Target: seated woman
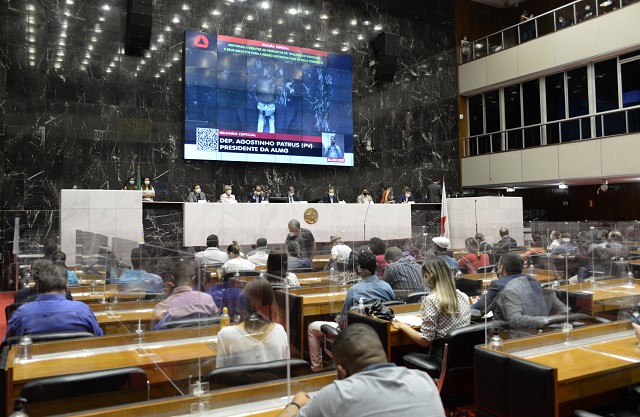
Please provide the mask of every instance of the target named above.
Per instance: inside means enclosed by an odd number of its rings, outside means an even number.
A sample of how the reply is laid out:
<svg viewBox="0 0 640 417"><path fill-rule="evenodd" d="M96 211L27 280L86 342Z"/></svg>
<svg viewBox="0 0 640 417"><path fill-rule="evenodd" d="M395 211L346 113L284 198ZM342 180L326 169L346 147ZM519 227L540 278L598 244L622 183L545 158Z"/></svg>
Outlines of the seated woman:
<svg viewBox="0 0 640 417"><path fill-rule="evenodd" d="M260 275L272 283L281 284L283 283L285 278L289 286L294 287L299 287L300 285L296 275L292 272L288 272L288 254L285 252L277 251L273 251L269 253L266 266L267 270Z"/></svg>
<svg viewBox="0 0 640 417"><path fill-rule="evenodd" d="M247 283L241 296L240 308L242 320L240 324L223 328L219 331L218 336L216 363L217 368L228 366L267 362L272 361L286 359L290 357L288 338L283 326L272 321L277 306L275 302L275 295L270 283L264 278L258 277Z"/></svg>
<svg viewBox="0 0 640 417"><path fill-rule="evenodd" d="M255 265L246 259L244 259L241 255L240 247L237 241L234 240L231 245L227 246L227 251L229 260L223 264L221 268L224 274L231 272L246 271L250 271L255 270Z"/></svg>
<svg viewBox="0 0 640 417"><path fill-rule="evenodd" d="M412 341L425 348L429 348L429 358L438 364L442 364L443 345L444 338L450 331L470 324L470 308L469 299L467 295L456 289L451 270L445 261L439 258L425 260L422 268L424 285L433 289L430 293L422 299L421 315L423 320L419 333L407 324L394 320L393 325L408 335Z"/></svg>
<svg viewBox="0 0 640 417"><path fill-rule="evenodd" d="M151 184L150 180L147 176L144 180L143 184L141 186L143 201L152 202L155 197L155 192L154 188Z"/></svg>
<svg viewBox="0 0 640 417"><path fill-rule="evenodd" d="M237 203L237 201L235 197L236 196L232 194L232 186L230 185L224 185L224 192L220 197L220 202L223 203Z"/></svg>
<svg viewBox="0 0 640 417"><path fill-rule="evenodd" d="M480 246L478 241L475 238L471 237L465 240L465 245L466 249L469 253L465 255L458 260L458 268L462 271L466 271L466 273L473 274L477 273L477 269L481 267L490 265L489 254L480 252Z"/></svg>

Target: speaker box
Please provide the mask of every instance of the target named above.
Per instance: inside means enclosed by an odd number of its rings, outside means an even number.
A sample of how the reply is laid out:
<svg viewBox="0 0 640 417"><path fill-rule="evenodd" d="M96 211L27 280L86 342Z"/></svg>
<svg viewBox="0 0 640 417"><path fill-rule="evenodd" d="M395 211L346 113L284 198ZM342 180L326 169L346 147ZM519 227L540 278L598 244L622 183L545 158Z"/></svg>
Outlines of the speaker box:
<svg viewBox="0 0 640 417"><path fill-rule="evenodd" d="M389 82L393 81L398 63L400 35L384 32L379 33L373 41L376 62L374 79L378 81L384 81Z"/></svg>
<svg viewBox="0 0 640 417"><path fill-rule="evenodd" d="M153 15L153 0L128 0L128 9L126 33L125 50L126 54L140 55L142 49L149 49L151 38Z"/></svg>
<svg viewBox="0 0 640 417"><path fill-rule="evenodd" d="M374 41L374 48L377 50L381 50L386 49L393 50L393 48L398 49L399 47L399 41L400 37L396 34L385 32L380 32L376 37Z"/></svg>

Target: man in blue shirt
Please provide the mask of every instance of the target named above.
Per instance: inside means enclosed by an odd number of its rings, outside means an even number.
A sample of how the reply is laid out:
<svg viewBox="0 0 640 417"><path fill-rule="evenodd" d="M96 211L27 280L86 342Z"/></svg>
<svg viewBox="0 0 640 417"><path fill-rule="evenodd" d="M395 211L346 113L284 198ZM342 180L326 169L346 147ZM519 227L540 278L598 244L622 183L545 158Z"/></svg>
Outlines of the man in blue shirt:
<svg viewBox="0 0 640 417"><path fill-rule="evenodd" d="M41 295L33 302L23 305L14 312L8 323L6 337L19 336L27 334L62 332L88 332L101 337L103 332L90 308L84 302L70 301L65 298L65 292L67 285L67 274L65 269L58 265L50 264L43 269L39 276L38 289Z"/></svg>
<svg viewBox="0 0 640 417"><path fill-rule="evenodd" d="M131 263L134 269L126 269L121 276L117 279L118 289L120 291L126 292L145 291L148 298L149 296L158 298L163 296L163 281L161 277L152 273L146 272L149 262L149 255L143 248L134 248L131 252Z"/></svg>
<svg viewBox="0 0 640 417"><path fill-rule="evenodd" d="M365 304L370 303L378 299L385 301L395 300L395 296L393 290L389 284L383 280L380 280L375 274L377 267L376 256L370 252L362 252L358 254L358 274L363 280L355 284L347 291L346 297L339 317L336 322L316 321L311 323L308 328L308 333L309 353L313 372L320 372L322 369L322 349L320 344L320 340L323 336L321 329L322 324L327 324L337 328L338 324L343 328L347 326L346 319L347 313L351 307L358 304L361 297Z"/></svg>
<svg viewBox="0 0 640 417"><path fill-rule="evenodd" d="M518 277L523 276L523 262L520 255L512 253L507 253L502 255L498 263L496 275L499 279L491 282L487 290L486 298L482 297L474 304L470 308L476 309L482 312L486 310L487 312L492 310L494 306L492 306L494 300L510 281Z"/></svg>

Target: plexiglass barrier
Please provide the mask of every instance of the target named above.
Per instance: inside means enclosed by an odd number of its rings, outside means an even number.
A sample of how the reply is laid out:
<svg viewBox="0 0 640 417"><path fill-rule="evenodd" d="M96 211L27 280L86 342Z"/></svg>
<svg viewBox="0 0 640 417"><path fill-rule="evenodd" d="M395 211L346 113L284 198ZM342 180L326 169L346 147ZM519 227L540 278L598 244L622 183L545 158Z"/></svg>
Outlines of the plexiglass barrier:
<svg viewBox="0 0 640 417"><path fill-rule="evenodd" d="M208 412L231 415L286 405L295 391L316 391L336 378L331 345L342 326L359 321L371 325L381 338L390 360L402 365L406 353L429 352L437 363L442 360L442 339L455 328L484 323L483 343L496 334L505 344L512 339L558 333L568 342L585 338L575 330L611 321L627 322L638 314L639 222L536 222L506 231L504 222L478 226L450 218L449 240L444 238L435 212L435 225L410 227L410 235L396 239L377 239L376 225L370 225L366 239L344 240L340 231L310 240L314 225L301 221L300 231L282 223L282 242L233 243L210 235L199 246L175 248L74 229L76 256L66 257L60 252L62 231L50 231L47 238L37 242L30 236L44 236L23 227L13 262L5 266L4 284L17 283L16 303L7 310L11 316L5 350L9 390L16 397L28 384L65 375L139 367L148 381L137 400L175 400L172 410L158 408L160 403L146 403L141 415L170 415ZM449 290L458 301L453 328L433 328L433 308ZM53 320L32 313L46 307L46 300L74 300L74 316L65 311L55 314ZM111 397L106 403L75 401L55 405L54 415L79 405L86 409L108 406L128 407ZM433 343L426 349L407 338L413 330ZM393 319L372 305L376 298L393 310ZM53 414L32 404L32 415ZM363 288L373 282L380 290L371 294ZM83 336L55 341L56 337ZM32 340L26 349L25 334ZM41 336L64 331L65 335Z"/></svg>

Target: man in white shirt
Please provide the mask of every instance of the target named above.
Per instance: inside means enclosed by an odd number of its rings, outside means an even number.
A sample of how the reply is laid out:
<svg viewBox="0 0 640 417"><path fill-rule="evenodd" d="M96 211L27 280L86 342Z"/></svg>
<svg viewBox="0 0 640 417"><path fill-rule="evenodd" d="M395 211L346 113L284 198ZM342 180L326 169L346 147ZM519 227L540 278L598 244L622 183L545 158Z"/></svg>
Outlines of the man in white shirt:
<svg viewBox="0 0 640 417"><path fill-rule="evenodd" d="M248 254L248 260L252 263L257 266L266 266L268 257L269 251L267 247L267 239L263 238L258 238L256 244L256 249L252 252Z"/></svg>
<svg viewBox="0 0 640 417"><path fill-rule="evenodd" d="M197 252L195 255L196 267L220 266L228 261L228 255L224 252L219 249L219 240L217 235L212 234L207 237L207 248L205 251Z"/></svg>
<svg viewBox="0 0 640 417"><path fill-rule="evenodd" d="M331 254L327 267L329 268L333 266L340 270L344 270L344 267L348 262L352 249L348 246L344 244L340 235L335 235L330 238L330 242L332 243Z"/></svg>
<svg viewBox="0 0 640 417"><path fill-rule="evenodd" d="M547 248L549 252L554 251L552 250L561 245L558 239L558 232L554 230L552 230L549 237L551 242Z"/></svg>

